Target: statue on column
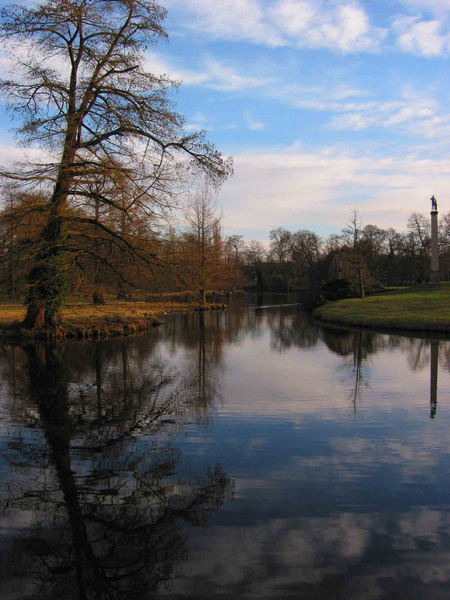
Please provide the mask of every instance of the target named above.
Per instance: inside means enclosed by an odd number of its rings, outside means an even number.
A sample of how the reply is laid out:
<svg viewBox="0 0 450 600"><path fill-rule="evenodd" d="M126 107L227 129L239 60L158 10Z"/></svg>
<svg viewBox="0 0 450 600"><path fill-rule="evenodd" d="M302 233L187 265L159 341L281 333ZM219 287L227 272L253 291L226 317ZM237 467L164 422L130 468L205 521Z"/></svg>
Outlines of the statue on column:
<svg viewBox="0 0 450 600"><path fill-rule="evenodd" d="M430 215L431 215L431 249L430 282L440 282L439 254L438 224L438 218L437 203L436 199L433 194L431 198L432 208Z"/></svg>

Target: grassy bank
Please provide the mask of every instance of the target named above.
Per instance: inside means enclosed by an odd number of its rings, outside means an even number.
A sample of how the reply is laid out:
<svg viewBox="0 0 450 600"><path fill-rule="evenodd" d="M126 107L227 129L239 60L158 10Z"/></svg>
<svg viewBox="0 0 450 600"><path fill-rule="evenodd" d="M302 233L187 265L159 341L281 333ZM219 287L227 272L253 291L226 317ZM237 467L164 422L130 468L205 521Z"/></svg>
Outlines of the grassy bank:
<svg viewBox="0 0 450 600"><path fill-rule="evenodd" d="M70 304L64 307L61 312L61 321L55 328L39 330L24 330L20 324L24 319L26 310L23 305L13 304L0 304L0 336L5 337L49 339L103 337L123 335L145 330L160 323L162 318L169 313L204 310L200 304L192 302L124 302L117 301L102 305L94 305L90 303L82 303ZM222 309L226 306L222 304L207 304L206 310Z"/></svg>
<svg viewBox="0 0 450 600"><path fill-rule="evenodd" d="M450 333L450 282L416 288L400 289L361 299L355 298L331 302L314 310L313 315L320 320L348 325L390 329L422 331L436 331Z"/></svg>

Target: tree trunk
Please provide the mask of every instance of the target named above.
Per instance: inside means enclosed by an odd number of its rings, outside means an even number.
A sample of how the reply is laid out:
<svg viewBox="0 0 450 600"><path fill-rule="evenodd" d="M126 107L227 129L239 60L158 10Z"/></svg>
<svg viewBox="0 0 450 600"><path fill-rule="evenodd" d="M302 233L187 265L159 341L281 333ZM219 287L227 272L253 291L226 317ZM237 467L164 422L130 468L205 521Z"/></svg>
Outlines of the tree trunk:
<svg viewBox="0 0 450 600"><path fill-rule="evenodd" d="M9 262L8 285L8 296L10 300L14 300L16 296L15 271L15 236L13 220L11 219L9 235ZM11 199L10 204L10 208L13 209L13 202Z"/></svg>
<svg viewBox="0 0 450 600"><path fill-rule="evenodd" d="M43 233L43 243L28 277L30 288L27 300L27 313L24 324L27 328L40 328L44 326L54 326L59 310L64 302L67 290L67 272L64 251L66 239L65 227L61 218L57 215L51 215Z"/></svg>
<svg viewBox="0 0 450 600"><path fill-rule="evenodd" d="M66 213L67 199L73 180L73 164L76 151L76 140L78 128L77 122L73 120L66 132L64 147L60 166L50 202L50 212L47 223L42 233L42 245L37 255L28 277L30 290L27 301L28 308L25 323L27 327L37 328L42 326L42 317L41 310L43 310L43 318L45 326L54 326L57 315L66 297L68 271L65 264L65 252L67 236L64 218ZM36 303L44 306L38 312L35 307ZM69 112L73 112L73 106Z"/></svg>
<svg viewBox="0 0 450 600"><path fill-rule="evenodd" d="M44 302L36 297L32 297L34 298L29 298L27 312L23 325L27 328L33 329L34 328L43 328L45 324L45 309Z"/></svg>
<svg viewBox="0 0 450 600"><path fill-rule="evenodd" d="M361 266L359 269L359 277L360 297L364 299L365 295L364 281L363 274L363 269Z"/></svg>

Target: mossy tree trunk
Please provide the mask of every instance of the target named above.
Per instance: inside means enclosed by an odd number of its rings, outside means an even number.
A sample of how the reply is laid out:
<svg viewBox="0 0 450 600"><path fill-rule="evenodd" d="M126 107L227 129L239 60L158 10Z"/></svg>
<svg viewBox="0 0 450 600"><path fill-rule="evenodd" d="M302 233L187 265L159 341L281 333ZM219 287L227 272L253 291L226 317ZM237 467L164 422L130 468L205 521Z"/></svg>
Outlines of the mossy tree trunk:
<svg viewBox="0 0 450 600"><path fill-rule="evenodd" d="M60 181L55 185L55 189L52 197L51 208L48 220L42 234L42 244L28 275L29 289L27 301L27 313L24 324L27 328L40 328L46 326L51 327L55 325L59 311L65 300L69 286L69 271L67 263L67 225L65 217L67 197L70 186L70 178L62 176Z"/></svg>
<svg viewBox="0 0 450 600"><path fill-rule="evenodd" d="M73 171L77 145L80 116L76 114L75 103L76 74L72 73L70 99L68 112L70 116L60 165L50 202L50 210L48 220L42 234L42 244L31 269L28 278L30 288L27 300L27 314L23 325L29 328L39 328L45 326L51 327L55 325L58 313L67 295L69 271L67 267L67 225L66 218L68 197L73 183L74 175Z"/></svg>
<svg viewBox="0 0 450 600"><path fill-rule="evenodd" d="M61 218L50 218L43 234L44 241L28 276L30 286L27 301L27 313L24 324L29 328L40 328L55 325L59 311L66 297L68 289L68 272L66 261L65 247L67 238L65 225Z"/></svg>

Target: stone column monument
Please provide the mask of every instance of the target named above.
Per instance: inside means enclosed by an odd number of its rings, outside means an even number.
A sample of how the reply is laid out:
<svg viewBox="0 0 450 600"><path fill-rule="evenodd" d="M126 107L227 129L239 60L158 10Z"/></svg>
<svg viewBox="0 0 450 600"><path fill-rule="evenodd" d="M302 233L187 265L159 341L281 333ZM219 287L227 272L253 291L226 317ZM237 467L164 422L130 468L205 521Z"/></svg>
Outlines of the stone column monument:
<svg viewBox="0 0 450 600"><path fill-rule="evenodd" d="M440 282L439 259L438 232L438 217L437 202L434 196L432 196L431 201L432 205L431 216L431 261L430 282Z"/></svg>

